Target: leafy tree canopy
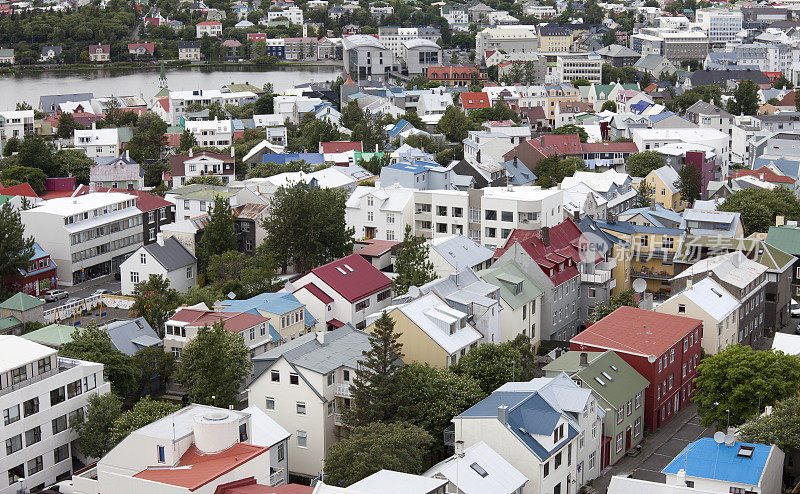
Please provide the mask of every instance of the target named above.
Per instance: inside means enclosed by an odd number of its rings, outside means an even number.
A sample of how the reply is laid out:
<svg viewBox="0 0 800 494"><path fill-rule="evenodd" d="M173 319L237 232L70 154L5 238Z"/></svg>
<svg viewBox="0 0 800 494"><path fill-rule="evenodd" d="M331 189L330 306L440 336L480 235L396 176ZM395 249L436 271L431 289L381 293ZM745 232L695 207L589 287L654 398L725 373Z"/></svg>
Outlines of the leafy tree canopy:
<svg viewBox="0 0 800 494"><path fill-rule="evenodd" d="M776 215L782 215L788 219L794 220L800 218L800 203L791 191L783 186L771 190L751 188L735 192L730 196L717 208L721 211L740 212L747 235L756 232L767 232L769 227L774 224Z"/></svg>
<svg viewBox="0 0 800 494"><path fill-rule="evenodd" d="M581 142L588 142L588 135L587 131L583 128L574 124L568 124L563 126L555 128L552 133L553 134L563 135L568 134L575 134L579 135Z"/></svg>
<svg viewBox="0 0 800 494"><path fill-rule="evenodd" d="M629 289L619 293L618 295L609 299L608 303L600 303L595 306L595 310L591 316L592 323L598 321L605 317L617 309L622 306L638 307L638 303L635 299L633 289Z"/></svg>
<svg viewBox="0 0 800 494"><path fill-rule="evenodd" d="M433 265L429 258L429 247L422 237L414 236L410 225L406 225L403 241L399 249L395 262L395 270L397 274L392 283L395 294L400 295L407 293L411 286L421 286L436 279Z"/></svg>
<svg viewBox="0 0 800 494"><path fill-rule="evenodd" d="M534 167L534 172L537 177L536 184L544 188L548 188L553 187L562 182L565 177L573 176L576 171L582 171L586 168L583 160L577 157L568 157L563 159L556 155L552 155L537 162Z"/></svg>
<svg viewBox="0 0 800 494"><path fill-rule="evenodd" d="M796 395L777 402L774 406L771 415L757 417L743 425L739 431L744 441L759 444L775 444L787 455L796 454L800 449L800 396Z"/></svg>
<svg viewBox="0 0 800 494"><path fill-rule="evenodd" d="M17 277L19 269L27 269L34 252L34 237L25 237L24 230L19 212L13 209L10 202L6 202L0 208L0 294L5 295L10 290L10 284L12 277Z"/></svg>
<svg viewBox="0 0 800 494"><path fill-rule="evenodd" d="M652 171L664 166L665 160L661 154L655 151L643 151L629 155L626 161L627 172L632 176L639 177L645 177Z"/></svg>
<svg viewBox="0 0 800 494"><path fill-rule="evenodd" d="M137 317L143 317L162 338L164 333L164 324L170 318L181 303L181 294L176 290L170 287L170 281L159 275L152 275L147 279L136 284L134 290L134 303L131 309Z"/></svg>

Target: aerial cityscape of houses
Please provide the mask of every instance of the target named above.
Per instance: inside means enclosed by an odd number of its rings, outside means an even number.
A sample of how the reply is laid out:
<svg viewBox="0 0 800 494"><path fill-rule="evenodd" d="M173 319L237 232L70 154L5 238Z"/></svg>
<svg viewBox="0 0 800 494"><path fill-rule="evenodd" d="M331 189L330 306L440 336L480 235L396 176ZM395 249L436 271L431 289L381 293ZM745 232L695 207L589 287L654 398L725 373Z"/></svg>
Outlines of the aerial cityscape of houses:
<svg viewBox="0 0 800 494"><path fill-rule="evenodd" d="M409 494L781 494L800 490L800 144L800 4L794 0L572 2L565 0L380 1L316 0L149 2L138 0L0 1L0 87L12 88L0 104L0 436L0 493ZM136 72L135 92L121 81Z"/></svg>

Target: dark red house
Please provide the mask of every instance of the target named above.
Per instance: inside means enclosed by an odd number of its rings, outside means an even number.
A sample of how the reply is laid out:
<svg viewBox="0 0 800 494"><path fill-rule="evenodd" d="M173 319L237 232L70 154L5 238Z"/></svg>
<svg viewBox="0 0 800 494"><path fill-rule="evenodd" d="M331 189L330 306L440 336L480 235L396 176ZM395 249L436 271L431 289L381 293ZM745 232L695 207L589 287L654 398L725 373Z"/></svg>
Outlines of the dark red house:
<svg viewBox="0 0 800 494"><path fill-rule="evenodd" d="M682 408L690 403L691 394L694 388L693 381L700 358L702 328L702 320L622 306L570 340L570 350L597 351L611 350L615 352L651 383L645 391L645 423L650 430L655 430Z"/></svg>

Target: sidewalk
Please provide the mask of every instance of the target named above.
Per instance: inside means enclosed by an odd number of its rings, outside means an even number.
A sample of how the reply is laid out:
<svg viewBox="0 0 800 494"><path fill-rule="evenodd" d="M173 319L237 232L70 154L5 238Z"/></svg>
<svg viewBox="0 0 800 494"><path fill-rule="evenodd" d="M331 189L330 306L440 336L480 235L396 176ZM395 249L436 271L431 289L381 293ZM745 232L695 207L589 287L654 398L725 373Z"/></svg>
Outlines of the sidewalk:
<svg viewBox="0 0 800 494"><path fill-rule="evenodd" d="M693 403L681 410L665 425L655 432L647 436L642 443L642 450L636 458L626 456L610 469L606 468L600 476L592 481L592 485L586 489L589 494L607 492L611 477L615 475L629 474L641 466L644 462L652 457L662 447L678 435L691 420L697 417L697 409Z"/></svg>

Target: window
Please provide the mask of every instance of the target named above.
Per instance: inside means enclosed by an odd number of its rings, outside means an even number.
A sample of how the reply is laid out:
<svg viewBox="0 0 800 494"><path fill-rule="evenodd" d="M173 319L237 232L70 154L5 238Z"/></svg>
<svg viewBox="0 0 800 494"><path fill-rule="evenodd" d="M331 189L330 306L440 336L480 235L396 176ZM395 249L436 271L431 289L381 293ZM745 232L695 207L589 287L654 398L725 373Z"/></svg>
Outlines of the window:
<svg viewBox="0 0 800 494"><path fill-rule="evenodd" d="M95 374L91 374L86 377L83 378L83 383L84 391L87 392L91 390L96 388L96 376Z"/></svg>
<svg viewBox="0 0 800 494"><path fill-rule="evenodd" d="M3 411L4 425L8 425L19 420L20 416L19 405L15 405Z"/></svg>
<svg viewBox="0 0 800 494"><path fill-rule="evenodd" d="M629 400L628 401L626 404L626 416L630 416L632 412L632 402L633 401Z"/></svg>
<svg viewBox="0 0 800 494"><path fill-rule="evenodd" d="M642 392L638 392L640 393L637 393L634 400L635 404L635 409L639 409L641 407L642 401Z"/></svg>
<svg viewBox="0 0 800 494"><path fill-rule="evenodd" d="M350 381L350 371L346 369L344 370L343 371L343 380L346 382Z"/></svg>
<svg viewBox="0 0 800 494"><path fill-rule="evenodd" d="M247 441L248 437L247 430L247 424L243 423L239 425L239 442L243 442Z"/></svg>
<svg viewBox="0 0 800 494"><path fill-rule="evenodd" d="M336 404L335 400L332 400L327 403L327 415L329 416L336 412Z"/></svg>
<svg viewBox="0 0 800 494"><path fill-rule="evenodd" d="M165 447L161 445L157 445L157 459L158 463L165 463Z"/></svg>
<svg viewBox="0 0 800 494"><path fill-rule="evenodd" d="M305 402L297 402L296 405L296 413L299 415L305 415L306 413L306 406Z"/></svg>
<svg viewBox="0 0 800 494"><path fill-rule="evenodd" d="M147 260L146 258L146 254L144 253L140 253L140 263L142 264L146 264Z"/></svg>
<svg viewBox="0 0 800 494"><path fill-rule="evenodd" d="M186 278L189 279L193 278L193 268L194 267L190 266L186 268Z"/></svg>
<svg viewBox="0 0 800 494"><path fill-rule="evenodd" d="M624 408L619 408L617 412L617 424L623 423L622 422L623 420L625 415L624 414Z"/></svg>
<svg viewBox="0 0 800 494"><path fill-rule="evenodd" d="M25 418L36 413L38 413L39 409L39 401L38 397L35 397L29 400L28 400L23 403L23 414Z"/></svg>
<svg viewBox="0 0 800 494"><path fill-rule="evenodd" d="M365 309L370 306L370 302L369 298L368 298L359 302L355 305L355 309L356 311L360 311Z"/></svg>
<svg viewBox="0 0 800 494"><path fill-rule="evenodd" d="M68 443L58 447L54 451L54 463L59 463L65 460L69 457L69 447Z"/></svg>
<svg viewBox="0 0 800 494"><path fill-rule="evenodd" d="M37 364L38 370L38 374L43 374L51 370L51 359L48 357L37 360Z"/></svg>
<svg viewBox="0 0 800 494"><path fill-rule="evenodd" d="M562 453L560 452L556 454L554 458L554 470L559 468L562 462Z"/></svg>
<svg viewBox="0 0 800 494"><path fill-rule="evenodd" d="M52 431L54 435L67 429L67 418L66 414L52 420Z"/></svg>
<svg viewBox="0 0 800 494"><path fill-rule="evenodd" d="M622 452L623 446L623 434L619 433L616 438L616 452L618 453Z"/></svg>
<svg viewBox="0 0 800 494"><path fill-rule="evenodd" d="M25 446L29 446L38 442L41 441L41 427L37 426L25 432Z"/></svg>
<svg viewBox="0 0 800 494"><path fill-rule="evenodd" d="M282 443L277 446L276 455L277 453L277 461L280 462L284 460L285 458L284 446Z"/></svg>
<svg viewBox="0 0 800 494"><path fill-rule="evenodd" d="M513 222L513 212L507 211L502 211L501 214L501 221L506 222Z"/></svg>
<svg viewBox="0 0 800 494"><path fill-rule="evenodd" d="M485 236L489 238L496 238L497 234L496 232L496 228L492 228L486 227L485 230Z"/></svg>
<svg viewBox="0 0 800 494"><path fill-rule="evenodd" d="M12 437L6 440L6 452L8 456L19 450L22 449L22 434L17 435Z"/></svg>
<svg viewBox="0 0 800 494"><path fill-rule="evenodd" d="M555 485L553 490L553 494L561 494L561 483L559 483Z"/></svg>
<svg viewBox="0 0 800 494"><path fill-rule="evenodd" d="M669 361L670 363L674 362L675 354L675 350L673 347L670 351L670 357Z"/></svg>
<svg viewBox="0 0 800 494"><path fill-rule="evenodd" d="M327 385L330 386L334 384L335 380L335 372L332 372L327 375Z"/></svg>
<svg viewBox="0 0 800 494"><path fill-rule="evenodd" d="M642 432L642 421L641 417L640 417L635 420L634 425L634 437L638 437Z"/></svg>
<svg viewBox="0 0 800 494"><path fill-rule="evenodd" d="M495 210L486 210L485 213L485 219L488 220L497 220L497 211Z"/></svg>
<svg viewBox="0 0 800 494"><path fill-rule="evenodd" d="M272 397L265 397L265 409L268 410L274 410L275 408L275 399Z"/></svg>
<svg viewBox="0 0 800 494"><path fill-rule="evenodd" d="M290 384L295 385L299 385L299 375L296 373L290 373Z"/></svg>
<svg viewBox="0 0 800 494"><path fill-rule="evenodd" d="M305 448L307 447L307 432L298 430L296 434L298 447L302 447Z"/></svg>
<svg viewBox="0 0 800 494"><path fill-rule="evenodd" d="M545 462L543 468L543 477L547 477L549 474L549 462Z"/></svg>
<svg viewBox="0 0 800 494"><path fill-rule="evenodd" d="M28 476L39 472L43 470L43 464L42 455L32 459L27 462L28 472Z"/></svg>
<svg viewBox="0 0 800 494"><path fill-rule="evenodd" d="M12 385L19 383L27 379L27 372L25 367L20 367L12 370Z"/></svg>
<svg viewBox="0 0 800 494"><path fill-rule="evenodd" d="M686 308L685 304L678 304L678 313L684 313L686 312Z"/></svg>
<svg viewBox="0 0 800 494"><path fill-rule="evenodd" d="M271 381L274 382L280 382L280 372L277 370L272 370L271 373Z"/></svg>
<svg viewBox="0 0 800 494"><path fill-rule="evenodd" d="M82 392L81 380L78 380L71 383L67 384L66 388L67 390L67 397L70 399L76 396L81 394Z"/></svg>
<svg viewBox="0 0 800 494"><path fill-rule="evenodd" d="M571 464L571 458L572 448L572 444L568 444L567 455L567 466L570 466Z"/></svg>
<svg viewBox="0 0 800 494"><path fill-rule="evenodd" d="M137 272L131 272L130 274L130 278L132 283L139 283L139 273Z"/></svg>

